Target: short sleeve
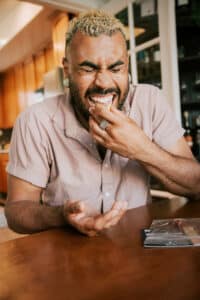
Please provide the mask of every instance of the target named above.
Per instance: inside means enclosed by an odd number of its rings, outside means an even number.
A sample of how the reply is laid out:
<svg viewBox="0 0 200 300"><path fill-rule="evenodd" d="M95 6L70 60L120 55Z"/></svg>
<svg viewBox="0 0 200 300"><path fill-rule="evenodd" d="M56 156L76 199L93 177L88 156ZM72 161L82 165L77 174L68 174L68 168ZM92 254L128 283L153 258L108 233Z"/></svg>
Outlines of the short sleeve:
<svg viewBox="0 0 200 300"><path fill-rule="evenodd" d="M182 137L184 133L184 129L181 126L176 119L176 117L170 106L167 102L164 96L162 91L157 88L153 88L153 97L152 120L152 137L155 143L166 149L168 149L176 143L178 139Z"/></svg>
<svg viewBox="0 0 200 300"><path fill-rule="evenodd" d="M37 186L44 188L46 187L49 178L50 168L50 164L48 156L48 146L40 123L36 116L35 116L29 111L22 113L18 118L15 124L12 135L10 148L9 155L9 160L7 168L7 172L12 175L29 182Z"/></svg>

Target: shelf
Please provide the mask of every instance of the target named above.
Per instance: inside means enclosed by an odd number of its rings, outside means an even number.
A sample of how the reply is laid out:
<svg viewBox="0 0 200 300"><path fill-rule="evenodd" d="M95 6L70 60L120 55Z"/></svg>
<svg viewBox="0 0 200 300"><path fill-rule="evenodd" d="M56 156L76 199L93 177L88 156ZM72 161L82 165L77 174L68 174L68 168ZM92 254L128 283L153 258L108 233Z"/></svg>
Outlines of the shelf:
<svg viewBox="0 0 200 300"><path fill-rule="evenodd" d="M185 109L190 110L199 110L200 112L200 102L189 102L187 103L181 103L182 109L185 110Z"/></svg>
<svg viewBox="0 0 200 300"><path fill-rule="evenodd" d="M198 91L196 92L200 91L200 84L198 83L199 84L194 84L194 87L193 87L195 91Z"/></svg>
<svg viewBox="0 0 200 300"><path fill-rule="evenodd" d="M200 56L191 56L189 57L179 58L179 69L182 71L187 71L194 72L194 70L198 71L199 68L200 70Z"/></svg>
<svg viewBox="0 0 200 300"><path fill-rule="evenodd" d="M199 55L197 56L191 56L187 57L179 58L179 62L182 63L187 62L191 62L196 61L194 62L199 61L200 63L200 56Z"/></svg>
<svg viewBox="0 0 200 300"><path fill-rule="evenodd" d="M139 82L148 83L154 84L152 83L154 82L159 82L161 81L161 77L160 62L150 62L148 63L142 62L141 61L137 63L138 70L138 74Z"/></svg>

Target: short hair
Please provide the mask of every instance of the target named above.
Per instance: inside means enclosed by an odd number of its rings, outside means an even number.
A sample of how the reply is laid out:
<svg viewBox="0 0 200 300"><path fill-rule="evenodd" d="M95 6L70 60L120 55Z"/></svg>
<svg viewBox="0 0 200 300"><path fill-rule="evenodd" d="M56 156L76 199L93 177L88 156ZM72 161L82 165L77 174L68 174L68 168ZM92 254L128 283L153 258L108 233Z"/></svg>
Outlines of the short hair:
<svg viewBox="0 0 200 300"><path fill-rule="evenodd" d="M74 18L70 21L68 30L66 34L66 50L68 49L74 36L76 32L80 32L88 36L97 37L103 34L110 36L117 32L121 32L121 33L124 38L126 44L126 37L125 33L124 26L119 20L110 14L102 10L91 10L80 14L79 16Z"/></svg>

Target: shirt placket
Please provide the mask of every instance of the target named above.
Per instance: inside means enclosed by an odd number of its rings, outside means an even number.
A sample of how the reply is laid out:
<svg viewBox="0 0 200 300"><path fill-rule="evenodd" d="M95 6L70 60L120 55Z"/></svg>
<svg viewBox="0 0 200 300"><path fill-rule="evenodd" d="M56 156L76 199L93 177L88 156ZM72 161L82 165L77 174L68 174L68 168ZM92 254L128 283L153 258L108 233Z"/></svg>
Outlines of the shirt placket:
<svg viewBox="0 0 200 300"><path fill-rule="evenodd" d="M103 213L104 213L110 210L115 200L114 198L113 185L113 177L111 163L111 151L109 150L108 149L104 160L102 163L102 167L101 169L102 175L101 173L102 183L102 209Z"/></svg>

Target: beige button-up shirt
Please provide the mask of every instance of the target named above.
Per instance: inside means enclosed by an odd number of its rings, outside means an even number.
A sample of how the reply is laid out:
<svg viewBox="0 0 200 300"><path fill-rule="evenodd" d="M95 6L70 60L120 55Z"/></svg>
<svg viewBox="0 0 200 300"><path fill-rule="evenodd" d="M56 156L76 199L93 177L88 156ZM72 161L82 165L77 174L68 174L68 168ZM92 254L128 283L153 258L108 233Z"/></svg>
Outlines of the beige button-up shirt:
<svg viewBox="0 0 200 300"><path fill-rule="evenodd" d="M104 161L102 161L97 150L95 142L87 130L83 128L76 118L70 102L70 96L69 94L47 99L41 103L34 105L29 108L18 117L13 131L9 156L8 173L43 188L43 201L50 205L60 205L69 200L83 200L92 212L108 211L115 200L127 200L129 208L140 206L150 201L149 186L149 175L138 161L129 159L107 150ZM177 122L173 113L163 98L160 90L149 85L130 86L128 95L123 107L124 113L135 120L138 125L142 128L148 137L163 148L168 150L183 134L183 130Z"/></svg>

